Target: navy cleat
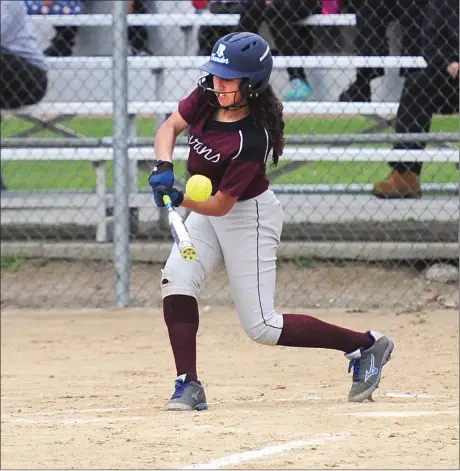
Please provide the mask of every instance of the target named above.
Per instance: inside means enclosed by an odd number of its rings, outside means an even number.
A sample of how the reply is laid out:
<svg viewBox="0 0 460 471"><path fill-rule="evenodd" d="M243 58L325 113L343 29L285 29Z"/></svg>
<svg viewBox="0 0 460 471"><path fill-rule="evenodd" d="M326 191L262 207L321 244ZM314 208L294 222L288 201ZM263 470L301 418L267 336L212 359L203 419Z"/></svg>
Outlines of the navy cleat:
<svg viewBox="0 0 460 471"><path fill-rule="evenodd" d="M188 374L182 374L175 380L175 392L165 406L165 410L174 411L202 411L208 409L204 388L200 381L194 382Z"/></svg>
<svg viewBox="0 0 460 471"><path fill-rule="evenodd" d="M394 348L394 343L384 335L370 330L368 333L374 341L373 345L366 350L360 349L344 355L350 362L348 372L353 368L353 383L348 398L349 402L362 402L367 399L372 401L372 394L378 387L380 382L383 366L390 360L392 352Z"/></svg>

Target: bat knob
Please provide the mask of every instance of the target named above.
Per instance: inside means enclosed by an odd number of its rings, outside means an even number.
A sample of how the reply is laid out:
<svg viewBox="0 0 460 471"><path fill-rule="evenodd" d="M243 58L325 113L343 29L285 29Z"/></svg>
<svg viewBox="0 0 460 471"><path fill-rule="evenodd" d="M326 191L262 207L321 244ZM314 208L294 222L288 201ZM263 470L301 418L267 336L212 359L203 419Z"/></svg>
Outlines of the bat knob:
<svg viewBox="0 0 460 471"><path fill-rule="evenodd" d="M192 261L196 259L197 253L196 254L196 249L192 247L187 247L183 249L182 248L181 254L182 258L186 261Z"/></svg>

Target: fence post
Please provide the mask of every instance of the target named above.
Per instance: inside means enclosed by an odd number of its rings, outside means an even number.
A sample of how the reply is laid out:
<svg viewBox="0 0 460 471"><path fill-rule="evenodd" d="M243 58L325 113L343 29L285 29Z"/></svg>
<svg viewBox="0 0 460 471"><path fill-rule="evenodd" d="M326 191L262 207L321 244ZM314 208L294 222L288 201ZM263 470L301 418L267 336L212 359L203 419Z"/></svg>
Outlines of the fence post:
<svg viewBox="0 0 460 471"><path fill-rule="evenodd" d="M127 307L129 300L131 269L130 263L129 216L129 171L127 135L129 125L128 114L128 81L127 58L128 53L127 40L127 1L114 1L113 6L113 97L113 149L114 153L113 166L114 194L113 258L115 275L115 302L118 307Z"/></svg>

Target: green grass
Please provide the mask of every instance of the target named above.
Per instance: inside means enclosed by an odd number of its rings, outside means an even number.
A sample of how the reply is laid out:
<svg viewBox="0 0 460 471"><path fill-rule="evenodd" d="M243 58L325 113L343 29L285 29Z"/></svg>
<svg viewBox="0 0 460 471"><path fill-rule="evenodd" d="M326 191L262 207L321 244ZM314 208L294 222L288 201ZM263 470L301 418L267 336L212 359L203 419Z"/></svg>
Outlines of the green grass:
<svg viewBox="0 0 460 471"><path fill-rule="evenodd" d="M10 255L5 255L0 257L0 268L9 270L14 272L18 272L23 264L24 260L22 258L12 254L8 254Z"/></svg>
<svg viewBox="0 0 460 471"><path fill-rule="evenodd" d="M9 189L95 189L95 172L91 163L84 161L65 162L55 161L16 162L11 161L2 163L2 170ZM274 183L323 183L327 184L342 183L371 183L386 176L389 170L386 163L353 163L315 162L285 174L273 180ZM361 117L319 117L314 118L287 118L286 123L286 134L327 134L358 133L374 125L374 121ZM91 118L77 117L61 124L85 136L99 138L112 135L112 120L108 118ZM426 164L422 173L422 182L457 182L459 173L452 164ZM431 132L456 132L460 130L458 116L436 116L433 120ZM8 137L32 127L32 124L20 119L3 119L1 125L1 137ZM138 137L152 137L154 133L154 119L142 118L137 120ZM147 174L141 173L139 177L139 187L147 188ZM185 163L179 161L176 165L177 175L183 175ZM41 131L35 136L44 137L54 137L57 135L49 131ZM108 185L112 187L112 165L108 162ZM287 163L281 162L280 167Z"/></svg>

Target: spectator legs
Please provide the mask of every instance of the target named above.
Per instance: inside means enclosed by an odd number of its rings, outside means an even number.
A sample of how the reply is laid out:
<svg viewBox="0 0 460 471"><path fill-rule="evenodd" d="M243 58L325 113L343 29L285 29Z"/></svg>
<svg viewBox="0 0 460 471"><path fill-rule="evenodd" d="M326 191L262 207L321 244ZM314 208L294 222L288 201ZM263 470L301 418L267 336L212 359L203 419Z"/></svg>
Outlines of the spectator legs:
<svg viewBox="0 0 460 471"><path fill-rule="evenodd" d="M26 59L12 54L0 53L0 109L16 109L26 105L36 104L44 97L47 87L47 76L46 71L29 63ZM4 192L7 188L3 175L0 170L0 190Z"/></svg>
<svg viewBox="0 0 460 471"><path fill-rule="evenodd" d="M384 56L388 55L388 43L386 37L386 30L391 17L388 2L394 0L361 0L355 3L357 35L355 41L355 46L358 54L364 56L379 55ZM383 68L362 68L357 70L356 81L350 85L348 89L341 93L339 97L339 101L344 102L371 102L371 91L370 80L384 74Z"/></svg>
<svg viewBox="0 0 460 471"><path fill-rule="evenodd" d="M149 48L149 38L147 28L144 26L129 26L128 29L128 40L131 46L132 53L135 55L153 55ZM148 12L147 9L146 0L130 0L128 6L128 13L139 14L145 14Z"/></svg>
<svg viewBox="0 0 460 471"><path fill-rule="evenodd" d="M6 191L7 189L6 185L4 181L3 175L0 171L0 190L2 191Z"/></svg>
<svg viewBox="0 0 460 471"><path fill-rule="evenodd" d="M388 46L388 42L386 38L386 30L389 23L394 18L389 7L389 0L364 0L361 4L356 16L357 26L356 48L359 55L366 56L378 55L379 56L387 56L389 53ZM381 68L363 68L358 70L357 75L358 79L367 80L383 75L385 71Z"/></svg>
<svg viewBox="0 0 460 471"><path fill-rule="evenodd" d="M423 36L423 25L426 14L425 10L429 0L405 0L408 5L403 5L400 15L399 21L402 29L401 48L401 55L418 56L423 55L422 46L424 42L428 39ZM419 70L414 68L409 69L401 68L400 75L405 76Z"/></svg>
<svg viewBox="0 0 460 471"><path fill-rule="evenodd" d="M415 73L410 74L406 79L398 110L395 129L395 133L423 133L429 131L433 115L449 105L450 112L454 111L458 112L459 94L459 79L454 80L450 78L447 72L434 67L430 66ZM422 170L422 162L390 162L392 171L385 181L375 183L373 191L374 195L385 198L418 197L421 195L419 178ZM416 141L403 141L394 145L394 149L424 149L427 143Z"/></svg>
<svg viewBox="0 0 460 471"><path fill-rule="evenodd" d="M298 31L293 23L302 18L299 14L303 12L304 8L300 11L300 4L304 2L294 1L274 1L271 8L267 8L266 15L272 37L277 49L281 55L292 56L298 55L301 49L304 39L299 36ZM291 80L295 78L300 78L306 81L306 76L303 68L288 68L288 73ZM302 16L303 18L309 15Z"/></svg>
<svg viewBox="0 0 460 471"><path fill-rule="evenodd" d="M234 32L234 29L229 27L223 26L200 26L198 33L198 44L199 48L198 55L210 55L213 47L217 40L226 35Z"/></svg>
<svg viewBox="0 0 460 471"><path fill-rule="evenodd" d="M282 56L293 56L305 53L310 53L310 47L305 52L305 45L310 43L309 38L305 38L299 31L306 31L295 25L294 23L309 16L314 13L319 13L321 10L321 4L315 1L316 9L310 3L307 7L306 2L299 0L292 0L288 1L278 0L273 0L272 5L266 9L266 17L276 48ZM303 68L288 68L287 70L291 84L290 88L284 96L284 99L288 101L298 101L306 99L313 92Z"/></svg>
<svg viewBox="0 0 460 471"><path fill-rule="evenodd" d="M0 53L0 109L15 109L24 106L38 103L45 95L47 88L47 72L33 65L24 58L12 54Z"/></svg>
<svg viewBox="0 0 460 471"><path fill-rule="evenodd" d="M388 25L393 21L399 21L403 30L402 37L402 55L421 55L422 27L427 0L361 0L355 3L357 27L357 34L355 42L357 53L362 56L389 56L389 50L386 32ZM370 80L384 75L384 68L362 68L357 70L356 81L340 95L339 101L346 102L352 102L371 101L371 91ZM408 70L414 71L414 69L401 70L401 75L407 75Z"/></svg>
<svg viewBox="0 0 460 471"><path fill-rule="evenodd" d="M429 131L433 115L441 109L445 103L452 105L453 112L458 105L458 82L449 78L447 72L429 67L407 77L400 101L395 128L395 133L421 133ZM411 171L419 175L422 168L422 163L406 162L390 162L391 167L398 171ZM424 149L427 143L414 141L406 141L395 144L394 149Z"/></svg>
<svg viewBox="0 0 460 471"><path fill-rule="evenodd" d="M248 0L245 5L245 11L241 14L239 23L238 28L239 31L243 31L250 32L255 34L259 34L259 29L262 23L265 19L266 11L266 7L265 0Z"/></svg>
<svg viewBox="0 0 460 471"><path fill-rule="evenodd" d="M49 47L43 53L48 56L59 57L71 56L72 55L78 28L70 26L59 26L55 28L55 34ZM151 55L152 53L149 48L148 43L148 32L146 27L142 26L132 26L128 28L128 38L133 54L138 55ZM129 0L128 5L128 13L141 14L147 13L146 0Z"/></svg>
<svg viewBox="0 0 460 471"><path fill-rule="evenodd" d="M75 44L75 40L78 29L77 27L69 26L59 26L55 28L55 36L52 38L50 46L44 50L44 54L48 56L57 57L61 57L72 56L73 48Z"/></svg>
<svg viewBox="0 0 460 471"><path fill-rule="evenodd" d="M306 2L302 0L273 0L271 5L267 6L265 0L248 0L246 4L236 31L245 31L258 34L260 26L263 21L267 21L277 51L272 51L273 55L293 56L303 54L309 54L311 50L308 29L298 26L296 22L313 14L321 12L321 1ZM287 70L291 86L283 98L288 101L298 101L306 99L311 94L312 90L303 68L294 68L290 67ZM224 35L233 32L232 28L225 31L223 27L200 27L199 34L199 55L209 55L215 42Z"/></svg>

